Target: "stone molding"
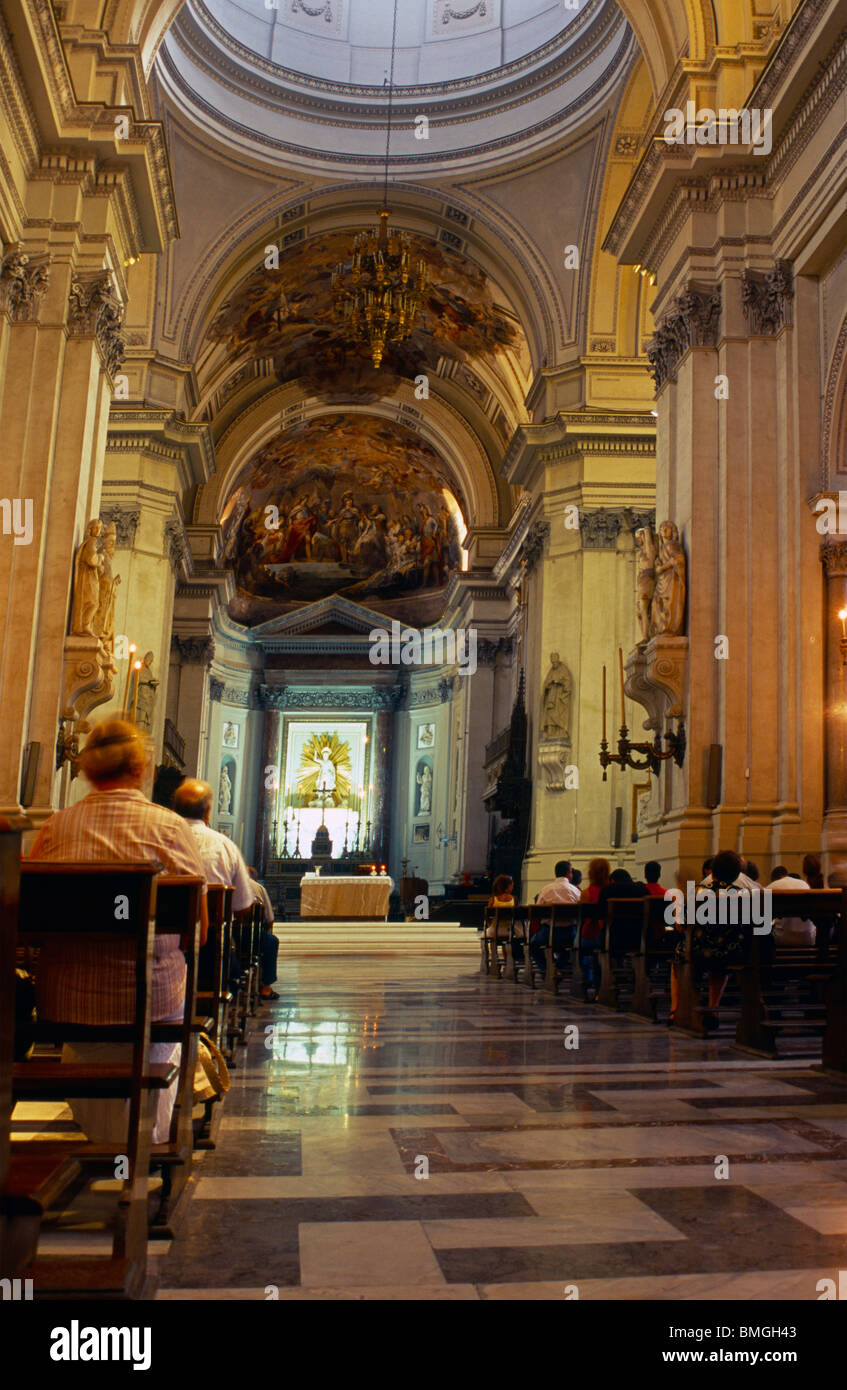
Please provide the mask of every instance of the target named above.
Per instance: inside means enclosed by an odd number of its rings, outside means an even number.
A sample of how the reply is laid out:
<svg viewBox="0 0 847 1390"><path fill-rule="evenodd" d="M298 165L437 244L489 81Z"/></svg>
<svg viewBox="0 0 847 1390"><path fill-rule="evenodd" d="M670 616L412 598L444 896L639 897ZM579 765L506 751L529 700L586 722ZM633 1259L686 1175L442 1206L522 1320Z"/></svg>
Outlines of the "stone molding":
<svg viewBox="0 0 847 1390"><path fill-rule="evenodd" d="M76 335L93 335L103 358L104 369L112 378L123 363L125 352L125 342L122 330L124 310L114 290L110 273L106 271L75 274L69 294L68 321L70 332Z"/></svg>
<svg viewBox="0 0 847 1390"><path fill-rule="evenodd" d="M141 516L140 508L135 507L129 508L118 505L112 505L101 508L100 517L105 525L114 524L116 533L116 548L121 549L132 549L136 532Z"/></svg>
<svg viewBox="0 0 847 1390"><path fill-rule="evenodd" d="M172 651L177 654L182 664L203 664L208 665L214 657L215 649L213 640L209 637L198 636L180 637L173 634L172 641Z"/></svg>
<svg viewBox="0 0 847 1390"><path fill-rule="evenodd" d="M690 283L682 293L675 298L673 306L659 322L654 335L647 347L648 368L654 380L657 393L667 381L675 381L678 367L689 348L704 346L713 348L717 345L720 326L722 297L720 285L700 286Z"/></svg>
<svg viewBox="0 0 847 1390"><path fill-rule="evenodd" d="M6 313L13 323L33 322L37 321L40 302L49 282L52 257L46 254L35 257L28 255L20 244L4 256L0 265L0 313Z"/></svg>
<svg viewBox="0 0 847 1390"><path fill-rule="evenodd" d="M792 306L794 294L792 265L789 261L779 260L770 272L744 270L741 282L742 301L745 320L752 335L775 335L784 327L792 324Z"/></svg>

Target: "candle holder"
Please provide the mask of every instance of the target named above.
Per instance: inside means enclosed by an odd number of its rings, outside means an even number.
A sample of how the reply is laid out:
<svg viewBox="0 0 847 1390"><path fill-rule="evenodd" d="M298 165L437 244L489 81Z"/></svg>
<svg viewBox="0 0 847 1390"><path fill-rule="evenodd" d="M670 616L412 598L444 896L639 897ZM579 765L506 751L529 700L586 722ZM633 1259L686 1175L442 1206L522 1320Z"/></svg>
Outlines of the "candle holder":
<svg viewBox="0 0 847 1390"><path fill-rule="evenodd" d="M607 780L607 767L611 764L618 764L622 770L628 767L638 771L648 770L658 776L661 763L672 758L680 769L683 765L686 751L686 738L684 721L679 720L676 731L666 732L663 737L669 745L666 751L662 751L658 735L651 744L646 742L632 743L628 737L628 728L625 724L620 727L617 753L609 753L608 742L605 738L601 740L599 757L603 771L603 782ZM643 761L636 760L635 754L644 754Z"/></svg>
<svg viewBox="0 0 847 1390"><path fill-rule="evenodd" d="M282 852L280 856L281 858L286 860L290 858L288 847L288 841L289 823L286 815L284 822L284 843Z"/></svg>

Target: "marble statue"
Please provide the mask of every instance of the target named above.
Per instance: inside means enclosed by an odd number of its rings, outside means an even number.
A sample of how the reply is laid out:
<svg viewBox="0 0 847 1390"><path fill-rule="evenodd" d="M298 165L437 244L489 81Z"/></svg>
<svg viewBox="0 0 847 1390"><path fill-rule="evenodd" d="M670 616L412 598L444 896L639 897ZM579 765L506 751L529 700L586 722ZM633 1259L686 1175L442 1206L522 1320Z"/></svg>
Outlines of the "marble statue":
<svg viewBox="0 0 847 1390"><path fill-rule="evenodd" d="M95 623L101 599L100 578L103 565L103 556L98 545L103 527L99 519L93 519L88 524L85 538L77 551L74 570L74 596L71 627L72 636L96 636Z"/></svg>
<svg viewBox="0 0 847 1390"><path fill-rule="evenodd" d="M221 769L219 788L218 805L218 812L222 815L230 815L232 812L232 795L233 789L227 766L224 764Z"/></svg>
<svg viewBox="0 0 847 1390"><path fill-rule="evenodd" d="M319 794L324 791L331 792L335 790L337 779L336 768L331 756L331 751L325 744L321 751L321 757L316 785L316 790Z"/></svg>
<svg viewBox="0 0 847 1390"><path fill-rule="evenodd" d="M416 774L416 781L419 787L419 799L418 814L431 814L432 771L425 762L420 772Z"/></svg>
<svg viewBox="0 0 847 1390"><path fill-rule="evenodd" d="M114 522L106 524L100 549L101 563L98 585L99 599L98 606L93 623L94 630L112 657L114 649L115 626L114 613L117 586L122 582L120 576L113 575L112 566L116 544L116 526ZM116 669L112 659L112 669Z"/></svg>
<svg viewBox="0 0 847 1390"><path fill-rule="evenodd" d="M138 679L138 690L136 708L136 725L151 732L152 728L155 698L159 683L152 675L152 667L154 656L153 651L147 651L144 656Z"/></svg>
<svg viewBox="0 0 847 1390"><path fill-rule="evenodd" d="M655 588L655 567L656 557L655 538L650 527L641 527L635 533L635 541L637 549L636 578L636 610L641 642L647 641L650 636L651 605Z"/></svg>
<svg viewBox="0 0 847 1390"><path fill-rule="evenodd" d="M550 658L551 666L543 685L541 731L546 738L565 739L569 738L572 683L570 673L560 659L558 652L552 652Z"/></svg>
<svg viewBox="0 0 847 1390"><path fill-rule="evenodd" d="M683 633L686 589L686 559L680 540L677 526L673 522L665 520L659 527L658 540L658 552L655 565L655 585L650 612L652 632L657 635L679 636Z"/></svg>

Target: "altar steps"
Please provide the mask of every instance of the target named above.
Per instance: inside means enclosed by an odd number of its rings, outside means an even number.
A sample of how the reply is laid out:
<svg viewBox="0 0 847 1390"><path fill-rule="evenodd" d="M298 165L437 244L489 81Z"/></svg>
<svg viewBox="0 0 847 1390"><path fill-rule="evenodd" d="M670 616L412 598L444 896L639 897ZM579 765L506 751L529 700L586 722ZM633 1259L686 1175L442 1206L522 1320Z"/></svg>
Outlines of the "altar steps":
<svg viewBox="0 0 847 1390"><path fill-rule="evenodd" d="M477 930L449 922L387 922L302 920L275 924L275 933L280 942L280 959L309 956L460 956L477 961L479 956L479 939Z"/></svg>

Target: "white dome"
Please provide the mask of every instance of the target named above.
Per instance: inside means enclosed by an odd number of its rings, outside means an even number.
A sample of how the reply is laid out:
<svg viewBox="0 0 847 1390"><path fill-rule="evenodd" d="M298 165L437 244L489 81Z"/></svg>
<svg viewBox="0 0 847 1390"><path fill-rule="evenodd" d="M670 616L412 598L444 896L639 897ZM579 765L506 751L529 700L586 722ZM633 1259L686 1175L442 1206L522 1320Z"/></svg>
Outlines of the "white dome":
<svg viewBox="0 0 847 1390"><path fill-rule="evenodd" d="M282 68L334 83L381 87L389 74L394 0L203 0L221 27L243 47ZM579 16L582 0L574 0L573 8L563 0L398 0L395 86L429 85L477 76L517 61L551 40Z"/></svg>

